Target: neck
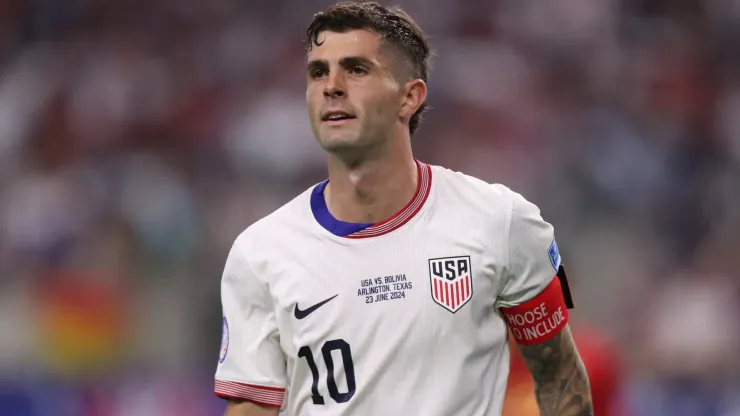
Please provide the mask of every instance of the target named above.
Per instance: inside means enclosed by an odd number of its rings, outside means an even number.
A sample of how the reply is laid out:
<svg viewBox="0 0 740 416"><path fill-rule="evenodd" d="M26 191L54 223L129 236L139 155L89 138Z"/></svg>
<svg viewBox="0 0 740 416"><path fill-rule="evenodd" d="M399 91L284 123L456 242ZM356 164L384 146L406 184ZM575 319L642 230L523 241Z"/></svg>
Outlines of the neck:
<svg viewBox="0 0 740 416"><path fill-rule="evenodd" d="M348 162L330 153L328 162L329 182L324 192L327 207L332 215L339 220L354 223L377 223L394 215L408 203L416 192L418 180L417 167L408 141L398 141L404 143L373 158Z"/></svg>

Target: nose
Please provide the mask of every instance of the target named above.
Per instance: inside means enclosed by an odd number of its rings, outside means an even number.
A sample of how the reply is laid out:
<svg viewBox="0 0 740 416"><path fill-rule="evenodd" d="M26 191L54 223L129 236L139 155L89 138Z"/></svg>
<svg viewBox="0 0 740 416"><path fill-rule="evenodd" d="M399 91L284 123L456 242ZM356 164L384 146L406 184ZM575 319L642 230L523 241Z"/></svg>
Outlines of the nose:
<svg viewBox="0 0 740 416"><path fill-rule="evenodd" d="M346 96L346 90L343 81L340 76L335 73L334 74L330 74L325 85L324 90L324 96L327 98L338 98Z"/></svg>
<svg viewBox="0 0 740 416"><path fill-rule="evenodd" d="M327 86L324 91L324 96L327 98L336 98L343 97L345 92L341 89L334 86Z"/></svg>

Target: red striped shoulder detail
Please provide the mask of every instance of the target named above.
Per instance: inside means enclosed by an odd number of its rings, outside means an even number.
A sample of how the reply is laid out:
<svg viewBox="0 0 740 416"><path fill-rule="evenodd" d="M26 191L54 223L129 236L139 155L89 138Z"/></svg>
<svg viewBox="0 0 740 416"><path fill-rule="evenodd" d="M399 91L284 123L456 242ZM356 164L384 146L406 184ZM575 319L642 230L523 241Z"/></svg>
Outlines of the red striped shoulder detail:
<svg viewBox="0 0 740 416"><path fill-rule="evenodd" d="M215 380L214 394L222 398L247 400L261 405L280 408L284 400L285 390L284 388L269 387L228 381Z"/></svg>
<svg viewBox="0 0 740 416"><path fill-rule="evenodd" d="M347 236L345 237L354 239L375 237L386 234L399 228L405 224L419 212L428 198L431 189L432 179L432 171L431 166L416 161L418 172L418 181L416 193L409 203L394 216L384 221Z"/></svg>

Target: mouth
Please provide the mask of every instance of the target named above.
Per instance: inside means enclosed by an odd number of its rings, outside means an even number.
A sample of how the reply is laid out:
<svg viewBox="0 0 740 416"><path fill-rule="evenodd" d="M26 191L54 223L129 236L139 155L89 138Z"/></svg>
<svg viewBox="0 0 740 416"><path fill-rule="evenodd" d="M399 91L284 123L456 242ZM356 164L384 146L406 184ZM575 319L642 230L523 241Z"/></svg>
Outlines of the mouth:
<svg viewBox="0 0 740 416"><path fill-rule="evenodd" d="M341 110L331 110L322 114L321 121L329 125L341 125L346 123L357 118L351 114Z"/></svg>

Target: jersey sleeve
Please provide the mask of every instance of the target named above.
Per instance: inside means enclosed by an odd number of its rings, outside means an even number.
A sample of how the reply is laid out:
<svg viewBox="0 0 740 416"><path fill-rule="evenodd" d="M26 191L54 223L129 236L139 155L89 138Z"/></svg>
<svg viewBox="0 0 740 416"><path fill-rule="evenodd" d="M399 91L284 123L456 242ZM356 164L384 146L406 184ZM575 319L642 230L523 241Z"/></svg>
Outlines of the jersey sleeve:
<svg viewBox="0 0 740 416"><path fill-rule="evenodd" d="M247 400L266 406L281 407L284 399L287 383L285 358L281 349L276 317L272 301L266 286L258 278L240 247L235 242L227 258L221 281L221 297L223 314L222 323L222 342L220 355L215 377L215 394L220 397Z"/></svg>
<svg viewBox="0 0 740 416"><path fill-rule="evenodd" d="M504 277L504 283L497 300L497 308L507 308L517 306L532 299L542 292L553 280L557 273L560 263L560 257L555 239L553 226L547 222L541 217L539 208L517 193L513 192L513 196L507 241L508 249L508 262Z"/></svg>
<svg viewBox="0 0 740 416"><path fill-rule="evenodd" d="M567 325L569 318L568 309L572 304L566 278L555 239L553 226L543 220L537 207L514 192L510 218L508 238L508 260L503 277L503 285L496 302L515 340L521 345L535 345L548 340L556 335Z"/></svg>

